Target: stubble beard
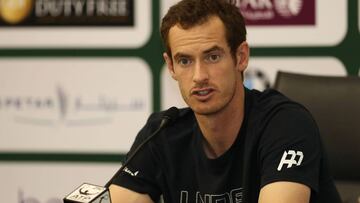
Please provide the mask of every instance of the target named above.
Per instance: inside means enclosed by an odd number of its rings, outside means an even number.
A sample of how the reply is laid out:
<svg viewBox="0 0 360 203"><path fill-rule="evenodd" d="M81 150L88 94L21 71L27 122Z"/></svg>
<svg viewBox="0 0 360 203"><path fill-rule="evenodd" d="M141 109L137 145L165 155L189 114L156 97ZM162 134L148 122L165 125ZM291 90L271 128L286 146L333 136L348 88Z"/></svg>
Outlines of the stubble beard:
<svg viewBox="0 0 360 203"><path fill-rule="evenodd" d="M181 93L183 98L186 104L192 109L194 113L200 116L213 116L220 113L226 109L234 99L236 92L236 86L239 85L235 82L231 90L230 96L226 99L225 99L221 102L220 103L216 101L208 101L203 102L199 101L195 101L191 102L191 95L190 93L188 97L182 90ZM207 103L209 102L213 102L211 104ZM214 98L209 99L214 100ZM196 104L191 104L194 103Z"/></svg>

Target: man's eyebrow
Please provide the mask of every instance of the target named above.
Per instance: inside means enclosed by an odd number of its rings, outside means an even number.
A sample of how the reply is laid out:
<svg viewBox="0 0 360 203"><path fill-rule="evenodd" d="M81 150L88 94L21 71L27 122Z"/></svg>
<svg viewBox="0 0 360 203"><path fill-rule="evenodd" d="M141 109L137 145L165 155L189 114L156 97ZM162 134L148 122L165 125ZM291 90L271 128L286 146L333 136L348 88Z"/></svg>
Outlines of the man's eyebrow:
<svg viewBox="0 0 360 203"><path fill-rule="evenodd" d="M214 46L202 52L205 54L207 54L211 52L216 51L224 52L226 51L222 48L216 45L214 45Z"/></svg>
<svg viewBox="0 0 360 203"><path fill-rule="evenodd" d="M189 58L190 56L190 55L179 52L180 53L176 53L173 58L176 60L178 60L180 58Z"/></svg>
<svg viewBox="0 0 360 203"><path fill-rule="evenodd" d="M203 55L204 53L205 55L214 51L217 51L224 52L226 51L222 48L216 45L214 45L214 46L208 49L203 51ZM180 58L189 58L192 56L184 53L179 52L177 53L173 56L174 60L178 60Z"/></svg>

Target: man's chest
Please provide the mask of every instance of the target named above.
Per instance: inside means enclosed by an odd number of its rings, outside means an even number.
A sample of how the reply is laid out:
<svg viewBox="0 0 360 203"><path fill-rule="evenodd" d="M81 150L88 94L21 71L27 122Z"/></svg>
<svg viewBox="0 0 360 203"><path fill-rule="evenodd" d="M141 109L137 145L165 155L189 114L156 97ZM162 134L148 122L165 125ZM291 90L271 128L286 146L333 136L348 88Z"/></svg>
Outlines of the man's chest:
<svg viewBox="0 0 360 203"><path fill-rule="evenodd" d="M207 203L216 203L220 202L227 203L232 203L241 202L243 197L242 175L243 165L241 158L237 158L221 161L218 163L205 160L195 156L195 157L178 158L178 161L183 163L177 167L167 166L167 175L164 179L164 198L172 200L166 202L171 202L188 203L192 202Z"/></svg>

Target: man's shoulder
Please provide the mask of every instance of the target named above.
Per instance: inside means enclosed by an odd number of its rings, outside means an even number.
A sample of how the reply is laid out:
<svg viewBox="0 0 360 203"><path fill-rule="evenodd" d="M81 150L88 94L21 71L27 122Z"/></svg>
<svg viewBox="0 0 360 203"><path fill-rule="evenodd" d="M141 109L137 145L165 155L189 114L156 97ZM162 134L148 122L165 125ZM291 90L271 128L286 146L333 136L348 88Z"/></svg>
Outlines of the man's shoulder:
<svg viewBox="0 0 360 203"><path fill-rule="evenodd" d="M267 115L278 112L279 111L285 111L288 109L294 110L295 109L301 112L308 112L308 110L301 104L297 102L290 99L278 91L273 89L267 89L261 92L257 90L249 90L249 94L251 95L252 99L252 109L256 111L256 114L261 115Z"/></svg>
<svg viewBox="0 0 360 203"><path fill-rule="evenodd" d="M284 104L294 103L294 101L292 101L280 92L274 89L267 89L263 91L253 90L249 90L249 91L253 98L254 103L257 105L268 107L274 106L281 104L283 105Z"/></svg>
<svg viewBox="0 0 360 203"><path fill-rule="evenodd" d="M302 120L310 125L314 126L316 125L312 115L303 105L286 97L286 96L281 93L273 89L269 89L262 92L255 90L251 90L252 100L252 105L251 109L248 114L249 120L249 125L254 126L257 128L261 128L266 127L269 122L273 123L276 121L280 121L284 124L289 122L293 122L297 120Z"/></svg>
<svg viewBox="0 0 360 203"><path fill-rule="evenodd" d="M275 128L273 129L284 131L287 127L292 126L292 130L299 129L307 129L312 132L311 134L317 134L318 132L316 123L311 113L301 104L288 98L284 95L276 90L269 89L262 92L256 91L257 90L252 91L253 97L253 106L252 110L250 114L251 119L250 120L250 125L258 130L258 132L264 132L264 129Z"/></svg>

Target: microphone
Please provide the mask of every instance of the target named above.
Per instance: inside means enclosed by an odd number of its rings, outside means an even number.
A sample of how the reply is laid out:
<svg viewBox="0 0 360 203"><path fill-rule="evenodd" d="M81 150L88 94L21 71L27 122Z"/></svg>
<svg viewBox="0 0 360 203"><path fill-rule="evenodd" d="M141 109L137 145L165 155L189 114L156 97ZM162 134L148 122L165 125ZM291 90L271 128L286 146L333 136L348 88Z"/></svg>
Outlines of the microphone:
<svg viewBox="0 0 360 203"><path fill-rule="evenodd" d="M129 157L117 172L108 182L105 186L107 189L111 184L112 180L119 174L120 174L142 147L147 143L154 137L158 134L158 132L162 130L163 128L164 127L172 121L176 120L179 114L179 112L178 108L174 107L172 107L170 108L164 112L161 122L157 130L155 131L148 137L139 145L138 146Z"/></svg>
<svg viewBox="0 0 360 203"><path fill-rule="evenodd" d="M163 113L161 121L159 127L139 145L136 148L120 168L113 176L105 185L104 187L87 183L84 183L63 199L63 203L111 203L110 193L108 189L111 184L113 179L123 171L124 169L145 144L149 142L154 137L165 127L170 123L175 121L179 115L179 109L175 107L171 107Z"/></svg>

